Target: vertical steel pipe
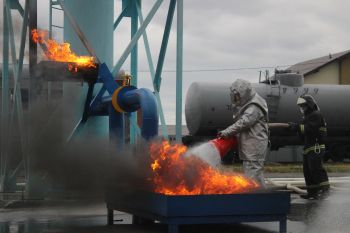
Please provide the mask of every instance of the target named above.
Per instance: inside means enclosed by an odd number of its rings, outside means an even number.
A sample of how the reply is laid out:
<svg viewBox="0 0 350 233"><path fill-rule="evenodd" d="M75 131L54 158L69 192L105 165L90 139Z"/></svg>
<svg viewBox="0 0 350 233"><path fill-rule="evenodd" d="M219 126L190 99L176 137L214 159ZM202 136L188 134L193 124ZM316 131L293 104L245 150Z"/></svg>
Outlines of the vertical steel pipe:
<svg viewBox="0 0 350 233"><path fill-rule="evenodd" d="M155 95L149 90L144 88L139 89L131 90L121 94L120 99L123 105L127 106L131 109L141 109L141 135L144 139L148 140L158 135L158 118L157 103Z"/></svg>
<svg viewBox="0 0 350 233"><path fill-rule="evenodd" d="M176 65L177 69L176 70L176 140L177 142L181 142L182 138L182 91L183 59L183 0L177 0L177 60Z"/></svg>
<svg viewBox="0 0 350 233"><path fill-rule="evenodd" d="M137 74L138 66L138 40L137 40L134 45L131 51L130 65L131 75L132 76L131 85L137 87L138 83L138 72ZM132 3L131 12L132 10L131 19L131 41L136 34L138 29L138 18L137 3L141 0L133 0ZM137 115L135 113L131 113L129 118L130 122L130 142L131 144L135 144L137 135L136 130Z"/></svg>
<svg viewBox="0 0 350 233"><path fill-rule="evenodd" d="M9 35L7 22L6 11L7 6L6 1L4 1L3 10L3 51L2 84L2 92L1 127L2 132L1 137L1 149L0 172L0 191L5 191L6 175L6 164L8 140L7 139L8 127L9 105Z"/></svg>
<svg viewBox="0 0 350 233"><path fill-rule="evenodd" d="M125 131L124 118L124 114L122 113L117 112L113 107L111 103L109 106L109 129L110 141L112 142L116 142L116 144L119 148L124 146L123 145L125 144L124 139L125 141Z"/></svg>

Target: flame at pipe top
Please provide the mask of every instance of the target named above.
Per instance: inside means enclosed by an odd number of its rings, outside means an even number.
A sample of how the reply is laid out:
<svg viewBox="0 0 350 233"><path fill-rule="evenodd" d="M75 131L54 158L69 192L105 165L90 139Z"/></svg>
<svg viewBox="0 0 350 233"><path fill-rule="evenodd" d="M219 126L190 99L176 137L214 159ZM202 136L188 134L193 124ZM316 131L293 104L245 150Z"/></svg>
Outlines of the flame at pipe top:
<svg viewBox="0 0 350 233"><path fill-rule="evenodd" d="M150 180L154 188L153 192L169 195L191 195L214 194L231 194L251 192L260 188L259 184L257 182L237 173L224 174L213 168L208 164L195 156L184 156L187 150L185 146L176 144L172 145L166 141L159 143L154 143L150 145L151 166L152 174Z"/></svg>
<svg viewBox="0 0 350 233"><path fill-rule="evenodd" d="M69 70L77 72L79 67L96 68L96 65L93 57L87 56L79 56L72 52L69 43L63 43L61 44L53 40L48 38L47 31L35 29L31 31L33 41L40 44L44 46L46 51L44 51L46 56L51 60L59 62L69 62L68 66Z"/></svg>

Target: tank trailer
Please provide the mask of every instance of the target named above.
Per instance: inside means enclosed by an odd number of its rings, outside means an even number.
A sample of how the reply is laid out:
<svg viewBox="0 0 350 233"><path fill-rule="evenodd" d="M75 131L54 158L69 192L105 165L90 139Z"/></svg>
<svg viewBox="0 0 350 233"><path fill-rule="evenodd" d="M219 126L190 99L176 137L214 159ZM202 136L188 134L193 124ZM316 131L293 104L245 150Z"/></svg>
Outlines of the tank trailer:
<svg viewBox="0 0 350 233"><path fill-rule="evenodd" d="M304 79L303 75L286 71L277 71L273 76L253 85L257 93L266 99L268 106L270 123L278 123L299 122L302 116L296 104L298 97L303 94L310 94L315 98L324 116L327 123L328 135L326 140L327 152L324 160L342 161L346 158L350 158L350 85L336 85L304 84ZM214 83L196 82L191 84L188 90L185 105L185 115L189 134L183 137L184 144L189 145L198 142L207 140L215 137L218 131L225 128L233 123L232 117L235 109L230 100L230 89L231 83ZM270 139L271 143L270 150L277 150L282 147L293 145L302 145L301 138L284 128L275 127L270 129Z"/></svg>

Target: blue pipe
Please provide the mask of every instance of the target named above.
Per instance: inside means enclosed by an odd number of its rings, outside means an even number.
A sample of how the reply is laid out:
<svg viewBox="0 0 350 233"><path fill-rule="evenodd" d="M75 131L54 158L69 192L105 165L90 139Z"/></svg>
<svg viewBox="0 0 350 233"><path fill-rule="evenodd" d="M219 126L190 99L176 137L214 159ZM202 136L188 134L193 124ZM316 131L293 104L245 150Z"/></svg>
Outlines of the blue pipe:
<svg viewBox="0 0 350 233"><path fill-rule="evenodd" d="M119 99L122 107L126 112L130 112L136 109L141 109L141 136L147 140L157 136L158 134L158 115L157 104L155 96L149 89L141 88L139 89L135 89L120 93ZM127 106L126 108L123 106Z"/></svg>
<svg viewBox="0 0 350 233"><path fill-rule="evenodd" d="M119 147L122 147L124 144L125 135L124 118L124 114L120 113L116 111L115 110L111 104L109 106L109 124L110 136L110 140L115 141Z"/></svg>
<svg viewBox="0 0 350 233"><path fill-rule="evenodd" d="M158 134L158 114L157 103L156 98L153 92L148 89L142 88L138 89L133 86L124 86L118 90L117 99L117 103L121 110L125 112L134 112L140 109L141 111L141 136L147 140L157 136ZM99 93L97 103L91 104L91 112L95 115L100 115L102 111L105 111L106 107L106 103L112 107L110 103L112 99L112 96L116 90L120 87L115 81L112 75L107 66L104 63L99 66L99 73L100 79L104 85L104 90ZM109 108L109 117L118 119L118 123L112 123L110 119L110 129L112 128L115 130L120 130L122 129L115 124L121 124L122 120L120 117L113 114L111 114L111 108ZM105 89L111 95L106 97L102 97ZM125 134L121 132L119 133L115 131L115 135L123 136ZM117 112L114 108L113 110Z"/></svg>

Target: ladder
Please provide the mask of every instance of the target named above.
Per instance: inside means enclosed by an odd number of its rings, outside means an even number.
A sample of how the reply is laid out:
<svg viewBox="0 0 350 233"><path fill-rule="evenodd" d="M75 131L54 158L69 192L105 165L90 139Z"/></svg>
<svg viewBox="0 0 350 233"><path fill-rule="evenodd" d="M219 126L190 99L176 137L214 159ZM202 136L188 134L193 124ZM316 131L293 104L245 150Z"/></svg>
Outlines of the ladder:
<svg viewBox="0 0 350 233"><path fill-rule="evenodd" d="M54 10L58 11L62 11L63 12L62 8L61 8L59 3L57 2L59 1L50 0L49 3L50 3L49 10L49 38L52 39L52 29L55 28L63 29L64 27L59 25L53 24L53 12Z"/></svg>
<svg viewBox="0 0 350 233"><path fill-rule="evenodd" d="M268 83L270 87L270 93L267 94L266 99L268 107L269 113L269 119L271 122L275 122L277 120L277 116L278 112L280 99L281 95L281 87L280 82L279 80L272 82L270 77L267 77Z"/></svg>

